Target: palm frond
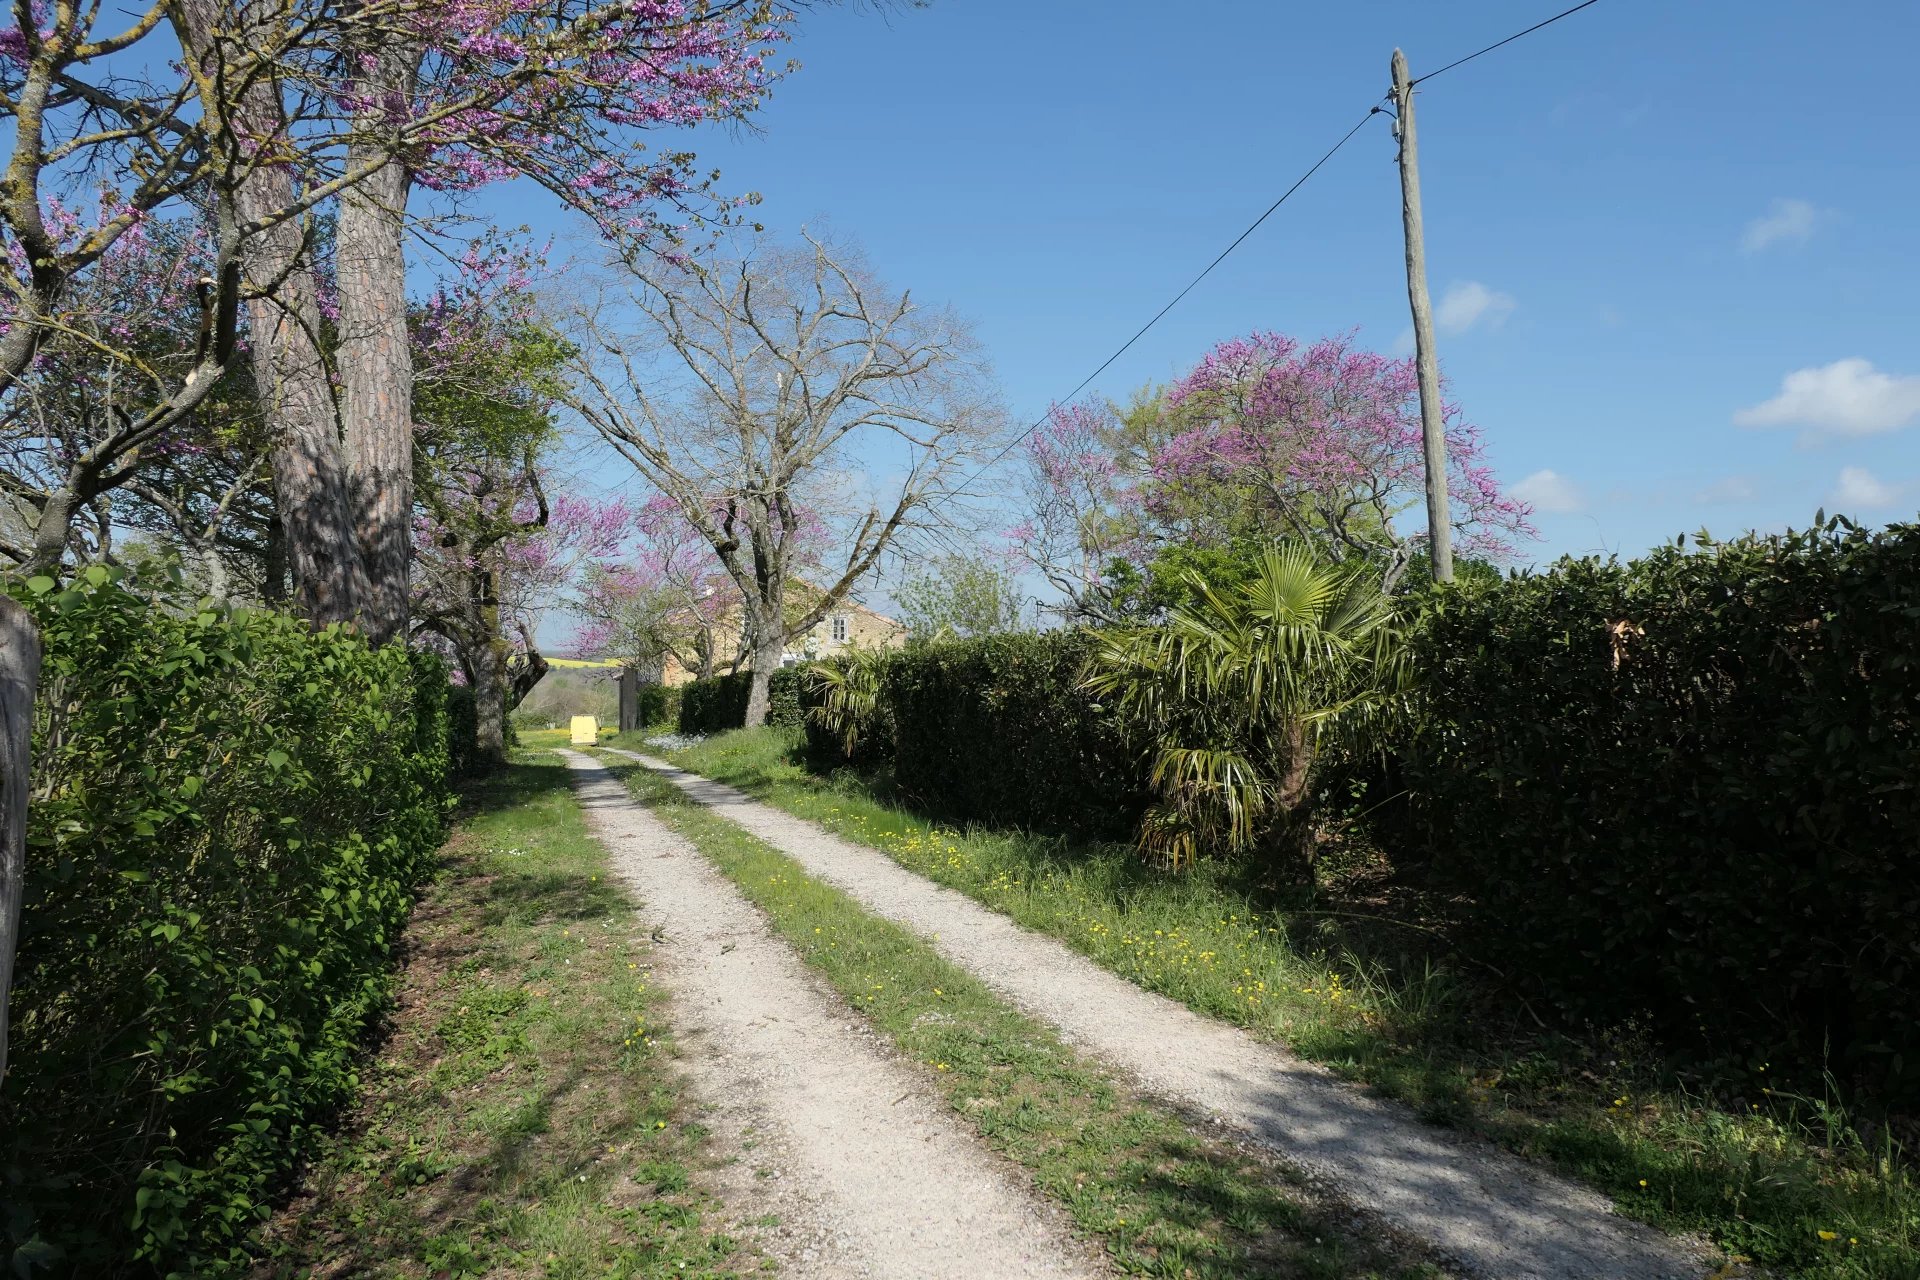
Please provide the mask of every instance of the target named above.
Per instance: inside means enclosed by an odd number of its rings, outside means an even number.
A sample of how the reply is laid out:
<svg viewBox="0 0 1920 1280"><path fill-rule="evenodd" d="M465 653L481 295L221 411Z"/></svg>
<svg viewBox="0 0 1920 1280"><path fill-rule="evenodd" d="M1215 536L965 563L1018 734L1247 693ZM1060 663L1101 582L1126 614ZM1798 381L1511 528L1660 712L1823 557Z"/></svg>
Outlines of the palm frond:
<svg viewBox="0 0 1920 1280"><path fill-rule="evenodd" d="M1286 819L1277 779L1308 765L1322 733L1346 725L1359 730L1402 699L1410 681L1396 610L1362 565L1324 565L1306 545L1279 544L1264 550L1246 582L1224 589L1190 574L1191 603L1170 613L1163 625L1108 634L1096 652L1082 685L1114 703L1152 745L1151 785L1159 801L1140 826L1141 849L1176 864L1204 852L1229 853L1253 847L1274 821Z"/></svg>

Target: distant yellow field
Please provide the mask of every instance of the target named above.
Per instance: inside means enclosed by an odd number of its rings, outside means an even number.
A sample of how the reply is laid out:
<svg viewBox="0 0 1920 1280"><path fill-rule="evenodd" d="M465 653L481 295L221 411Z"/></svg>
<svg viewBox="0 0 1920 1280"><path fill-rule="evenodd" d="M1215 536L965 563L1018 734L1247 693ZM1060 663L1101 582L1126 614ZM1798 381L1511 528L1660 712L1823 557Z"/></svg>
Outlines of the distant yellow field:
<svg viewBox="0 0 1920 1280"><path fill-rule="evenodd" d="M558 658L549 658L548 662L550 666L569 669L615 669L619 665L616 661L608 660L591 661L587 660Z"/></svg>

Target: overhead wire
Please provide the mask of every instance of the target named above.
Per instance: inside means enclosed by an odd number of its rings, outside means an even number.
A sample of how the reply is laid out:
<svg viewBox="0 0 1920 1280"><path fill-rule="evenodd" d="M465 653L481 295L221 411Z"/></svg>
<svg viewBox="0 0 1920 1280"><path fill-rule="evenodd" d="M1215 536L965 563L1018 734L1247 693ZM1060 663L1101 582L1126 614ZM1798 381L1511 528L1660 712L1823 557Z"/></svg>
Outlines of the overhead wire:
<svg viewBox="0 0 1920 1280"><path fill-rule="evenodd" d="M1411 84L1416 85L1433 78L1553 24L1600 1L1598 0L1583 0L1583 2L1514 34L1412 80Z"/></svg>
<svg viewBox="0 0 1920 1280"><path fill-rule="evenodd" d="M1058 403L1070 402L1136 343L1197 286L1296 192L1374 116L1384 109L1376 104L1364 115L1277 199L1251 223L1169 301ZM997 453L945 496L956 496L975 480L998 463L1045 424L1052 412L1050 408Z"/></svg>
<svg viewBox="0 0 1920 1280"><path fill-rule="evenodd" d="M1234 251L1358 133L1372 117L1386 109L1377 103L1307 170L1155 314L1055 405L1072 401L1162 319ZM1600 0L1583 0L1569 8L1410 81L1411 88L1534 33L1598 3ZM947 499L959 496L973 483L1039 430L1053 413L1051 407L986 462L974 470L962 483L940 496Z"/></svg>

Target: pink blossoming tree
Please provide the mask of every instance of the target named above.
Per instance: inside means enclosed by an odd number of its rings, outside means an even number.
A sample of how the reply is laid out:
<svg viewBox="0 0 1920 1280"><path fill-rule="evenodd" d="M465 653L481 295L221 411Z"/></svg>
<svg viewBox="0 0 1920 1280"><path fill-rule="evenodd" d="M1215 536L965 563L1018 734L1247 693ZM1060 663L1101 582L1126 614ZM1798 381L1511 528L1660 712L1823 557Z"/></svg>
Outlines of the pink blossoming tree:
<svg viewBox="0 0 1920 1280"><path fill-rule="evenodd" d="M243 307L251 320L253 373L274 431L273 471L299 606L316 622L357 619L374 640L403 631L412 426L404 250L414 188L454 191L526 177L592 217L626 246L670 245L680 224L726 210L684 152L649 150L649 134L749 112L771 82L766 50L781 32L781 14L765 0L370 0L346 5L319 0L151 0L134 8L21 1L0 37L0 103L13 125L0 195L0 228L22 251L0 297L0 395L9 394L43 345L67 326L75 286L133 226L191 200L208 210L209 247L193 366L133 415L136 430L159 433L205 398L242 353L233 339ZM323 352L321 293L313 252L316 214L338 212L338 353ZM62 189L104 174L125 179L80 234L62 237L49 223L50 202Z"/></svg>
<svg viewBox="0 0 1920 1280"><path fill-rule="evenodd" d="M1114 609L1111 585L1101 574L1114 560L1138 565L1164 548L1288 540L1312 544L1328 561L1372 563L1383 588L1393 590L1425 543L1423 523L1405 518L1424 500L1424 478L1417 377L1413 363L1358 349L1344 336L1305 345L1277 333L1260 332L1221 343L1161 396L1155 410L1122 421L1112 410L1086 406L1057 409L1026 449L1033 515L1013 535L1033 563L1067 594L1082 617L1107 618ZM1450 404L1445 411L1456 544L1464 555L1499 561L1533 534L1527 505L1501 492L1476 429Z"/></svg>
<svg viewBox="0 0 1920 1280"><path fill-rule="evenodd" d="M621 563L590 565L577 589L574 608L582 620L573 640L580 652L615 660L640 672L648 679L659 680L668 657L698 678L710 678L723 661L737 665L742 656L736 635L733 653L723 654L722 624L737 611L733 586L704 536L685 517L676 501L657 493L640 508L635 519L629 557Z"/></svg>

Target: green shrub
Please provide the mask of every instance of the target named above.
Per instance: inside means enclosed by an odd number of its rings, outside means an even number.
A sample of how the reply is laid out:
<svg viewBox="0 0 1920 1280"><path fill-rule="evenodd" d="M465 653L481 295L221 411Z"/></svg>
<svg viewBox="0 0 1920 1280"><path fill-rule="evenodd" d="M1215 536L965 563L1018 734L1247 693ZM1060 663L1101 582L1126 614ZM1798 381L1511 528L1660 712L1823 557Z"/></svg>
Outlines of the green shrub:
<svg viewBox="0 0 1920 1280"><path fill-rule="evenodd" d="M397 646L376 651L336 628L318 634L289 616L148 597L96 568L70 591L37 579L20 593L41 624L45 649L35 730L26 878L9 1075L0 1094L0 1200L15 1273L85 1275L218 1273L241 1261L239 1245L319 1120L354 1096L357 1044L387 1000L391 948L445 829L449 740L445 667Z"/></svg>
<svg viewBox="0 0 1920 1280"><path fill-rule="evenodd" d="M900 793L932 814L953 821L976 821L1091 837L1127 838L1145 805L1146 766L1142 753L1126 742L1118 718L1078 687L1097 638L1087 631L1007 634L916 646L889 656L880 673L879 713L891 743L872 749L889 757Z"/></svg>
<svg viewBox="0 0 1920 1280"><path fill-rule="evenodd" d="M680 733L706 735L743 727L750 692L751 673L741 671L680 686L677 726ZM795 726L802 722L801 691L804 681L805 667L784 667L772 675L769 690L769 724Z"/></svg>
<svg viewBox="0 0 1920 1280"><path fill-rule="evenodd" d="M641 683L638 690L638 710L641 727L647 728L676 722L680 706L679 689L651 683Z"/></svg>
<svg viewBox="0 0 1920 1280"><path fill-rule="evenodd" d="M1676 545L1629 564L1566 559L1546 573L1438 596L1414 644L1424 676L1423 714L1400 759L1437 875L1471 902L1479 949L1573 1015L1609 1022L1644 1016L1671 1042L1744 1067L1825 1064L1890 1101L1920 1093L1920 734L1920 526L1871 535L1836 522L1821 530L1684 549Z"/></svg>

